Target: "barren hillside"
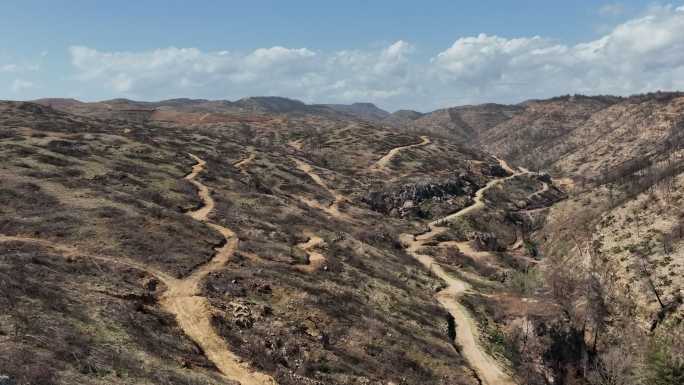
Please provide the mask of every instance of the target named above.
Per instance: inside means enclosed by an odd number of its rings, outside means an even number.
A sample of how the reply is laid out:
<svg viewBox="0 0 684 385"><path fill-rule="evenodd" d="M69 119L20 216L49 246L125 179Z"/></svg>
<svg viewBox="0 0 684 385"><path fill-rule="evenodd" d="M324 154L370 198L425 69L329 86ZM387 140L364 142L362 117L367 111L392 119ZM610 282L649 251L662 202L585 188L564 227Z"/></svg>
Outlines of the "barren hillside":
<svg viewBox="0 0 684 385"><path fill-rule="evenodd" d="M519 258L527 258L528 265L503 278L504 286L494 287L492 296L468 295L463 300L482 321L482 329L499 352L509 358L524 383L641 384L680 382L682 352L676 347L682 344L684 311L681 276L684 272L681 195L684 168L684 99L681 93L658 93L621 98L605 96L589 97L579 95L529 101L515 106L490 105L458 107L435 111L397 127L407 131L430 132L481 148L527 170L544 170L569 196L549 208L528 203L549 193L544 188L527 196L527 203L510 202L526 209L511 215L523 225L508 229L483 212L477 223L487 223L497 243L518 232L517 242L508 250L517 250ZM479 252L486 265L479 267L479 276L502 262ZM490 198L499 204L509 201L513 194ZM523 294L523 302L509 296L510 290ZM462 233L473 227L459 224L456 228ZM487 239L492 249L501 245Z"/></svg>
<svg viewBox="0 0 684 385"><path fill-rule="evenodd" d="M559 191L536 202L527 195L543 186L536 174L512 170L492 156L447 139L403 133L296 103L266 104L257 97L232 115L216 107L219 102L181 100L135 105L150 111L144 119L118 112L131 109L129 100L89 104L63 100L0 103L0 151L1 155L0 262L2 308L10 310L0 317L0 373L20 383L98 383L387 384L475 384L485 375L482 364L471 352L486 358L491 352L479 342L477 329L467 326L468 312L455 314L434 295L437 290L457 301L461 294L453 293L400 243L401 234L420 234L429 223L465 208L470 230L445 232L442 242L459 241L463 254L439 261L452 275L469 258L470 242L485 251L497 241L492 258L506 260L505 249L514 243L518 225L507 215L529 204L549 205L563 197ZM479 270L479 262L471 261L473 273L493 282L519 264L501 261L491 270ZM519 204L495 206L489 194L495 193ZM507 358L486 364L506 371ZM513 190L499 180L517 181ZM486 212L488 222L478 220Z"/></svg>
<svg viewBox="0 0 684 385"><path fill-rule="evenodd" d="M148 103L120 99L90 104L67 99L0 103L0 153L3 157L0 216L0 304L9 311L0 317L0 374L19 384L124 384L137 383L211 384L587 384L615 373L616 355L625 366L620 378L657 378L657 371L673 367L674 348L680 340L682 253L682 95L658 93L627 98L574 96L527 102L513 107L493 104L450 108L423 115L406 111L369 119L367 104L354 113L337 106L310 105L283 98L247 98L235 102L179 99Z"/></svg>

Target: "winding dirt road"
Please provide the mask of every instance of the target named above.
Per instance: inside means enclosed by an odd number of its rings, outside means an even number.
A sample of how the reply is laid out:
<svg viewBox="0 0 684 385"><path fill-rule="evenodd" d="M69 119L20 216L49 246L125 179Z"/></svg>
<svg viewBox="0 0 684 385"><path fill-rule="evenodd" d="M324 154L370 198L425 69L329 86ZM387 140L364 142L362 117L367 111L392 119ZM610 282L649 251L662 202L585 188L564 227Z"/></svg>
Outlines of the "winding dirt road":
<svg viewBox="0 0 684 385"><path fill-rule="evenodd" d="M431 142L430 138L426 136L421 136L421 142L419 143L403 146L397 147L392 149L385 155L370 167L370 170L375 172L385 170L387 166L394 156L399 153L399 152L410 148L422 146L430 144Z"/></svg>
<svg viewBox="0 0 684 385"><path fill-rule="evenodd" d="M484 198L484 193L493 187L502 183L507 180L514 178L521 175L529 173L529 171L516 171L509 167L507 163L504 160L498 159L499 162L504 169L513 173L509 176L492 180L476 192L473 204L457 212L451 214L443 218L434 221L429 224L430 229L437 227L442 223L447 222L453 219L467 214L485 207Z"/></svg>
<svg viewBox="0 0 684 385"><path fill-rule="evenodd" d="M208 221L208 216L215 207L215 203L207 187L194 179L205 169L206 162L194 155L188 154L197 162L186 179L195 185L203 203L202 207L188 213L193 219L203 222L221 234L225 240L225 244L217 249L211 260L199 267L185 278L180 279L151 267L125 257L117 257L101 255L90 255L80 252L77 248L41 239L25 237L0 235L0 242L24 242L37 244L54 249L65 257L81 258L85 256L94 260L130 267L146 272L161 281L166 287L166 291L162 294L159 303L162 308L176 317L178 325L188 337L198 344L206 356L227 379L238 382L242 385L276 385L275 380L266 374L255 372L237 356L231 352L227 343L215 330L211 322L213 311L209 301L201 295L201 283L208 274L220 270L233 257L238 245L238 237L230 229Z"/></svg>
<svg viewBox="0 0 684 385"><path fill-rule="evenodd" d="M328 206L323 205L317 201L300 196L298 198L304 203L311 207L324 211L333 217L350 221L353 219L348 214L344 213L339 210L339 205L348 199L345 196L330 188L322 179L318 174L314 172L313 167L309 164L296 158L291 157L299 170L305 173L317 184L328 192L334 199L332 203Z"/></svg>
<svg viewBox="0 0 684 385"><path fill-rule="evenodd" d="M63 257L67 258L82 259L90 259L94 261L98 261L127 267L146 272L165 283L177 279L168 274L149 267L141 263L135 261L129 258L119 256L93 255L85 253L70 245L66 245L43 239L37 238L17 236L9 236L0 234L0 243L9 242L15 242L30 243L55 250Z"/></svg>
<svg viewBox="0 0 684 385"><path fill-rule="evenodd" d="M446 283L446 288L437 293L435 297L453 317L457 326L455 342L461 347L463 356L474 370L484 385L516 385L514 379L502 369L499 363L486 353L479 344L478 339L479 332L472 318L464 307L459 303L458 298L470 288L469 284L449 274L436 262L432 256L420 253L420 249L430 242L438 235L444 232L449 228L440 226L449 221L485 207L484 196L485 192L504 181L525 173L525 171L516 172L510 168L503 159L499 161L504 169L513 171L511 176L492 180L476 192L473 204L457 212L435 221L429 223L429 231L418 235L408 234L401 234L401 241L407 248L407 252L415 258L425 267ZM475 251L465 242L457 244L461 252L473 258L482 258L482 253Z"/></svg>
<svg viewBox="0 0 684 385"><path fill-rule="evenodd" d="M233 256L238 245L238 238L232 230L209 221L208 216L215 207L215 203L207 187L194 178L206 168L206 162L193 154L189 154L197 163L193 166L192 172L184 178L197 187L199 196L203 203L202 207L187 214L194 219L205 223L221 234L227 240L224 245L216 249L216 253L210 261L202 265L186 278L182 279L176 279L166 282L167 290L163 295L159 304L167 311L175 315L179 325L184 332L201 347L208 359L213 362L220 372L229 379L238 382L242 385L276 385L275 379L265 374L255 372L230 351L228 344L215 330L211 322L212 316L212 308L207 298L201 296L201 282L208 274L220 270Z"/></svg>
<svg viewBox="0 0 684 385"><path fill-rule="evenodd" d="M255 153L251 152L247 157L237 162L232 165L236 168L241 169L241 171L246 172L245 169L256 157Z"/></svg>

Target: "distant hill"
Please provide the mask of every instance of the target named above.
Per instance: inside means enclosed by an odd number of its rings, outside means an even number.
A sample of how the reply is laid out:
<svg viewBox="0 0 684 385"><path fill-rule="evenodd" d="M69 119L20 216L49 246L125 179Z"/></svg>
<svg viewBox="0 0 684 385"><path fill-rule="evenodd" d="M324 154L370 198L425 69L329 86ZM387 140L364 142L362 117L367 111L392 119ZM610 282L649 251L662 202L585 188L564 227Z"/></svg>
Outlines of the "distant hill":
<svg viewBox="0 0 684 385"><path fill-rule="evenodd" d="M409 126L416 120L425 115L421 112L410 110L399 110L382 119L383 123L393 126L405 127Z"/></svg>
<svg viewBox="0 0 684 385"><path fill-rule="evenodd" d="M99 102L83 102L73 99L38 99L33 102L43 105L52 107L58 110L83 116L131 120L171 120L179 122L190 123L200 119L211 122L221 121L239 116L273 115L282 114L317 115L340 119L349 119L350 115L322 105L309 105L297 100L280 97L247 97L235 101L180 98L165 100L157 102L137 101L122 98L107 100Z"/></svg>
<svg viewBox="0 0 684 385"><path fill-rule="evenodd" d="M509 105L491 104L481 104L483 105L463 106L441 109L425 114L414 120L410 125L412 128L444 135L451 136L458 139L471 141L477 138L480 134L501 123L509 119L518 112L522 110L522 107Z"/></svg>
<svg viewBox="0 0 684 385"><path fill-rule="evenodd" d="M390 116L390 113L378 107L371 103L354 103L349 105L343 104L325 104L324 106L331 108L339 112L345 113L364 120L375 122L380 121Z"/></svg>

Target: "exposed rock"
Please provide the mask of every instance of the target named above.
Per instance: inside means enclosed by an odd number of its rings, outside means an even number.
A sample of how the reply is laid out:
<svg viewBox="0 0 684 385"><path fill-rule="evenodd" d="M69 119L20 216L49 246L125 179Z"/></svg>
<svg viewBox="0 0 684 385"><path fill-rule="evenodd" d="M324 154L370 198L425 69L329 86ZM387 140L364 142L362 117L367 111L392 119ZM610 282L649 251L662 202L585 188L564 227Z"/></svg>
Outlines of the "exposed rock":
<svg viewBox="0 0 684 385"><path fill-rule="evenodd" d="M372 191L361 199L370 206L374 210L382 213L404 217L410 215L426 216L421 211L420 204L428 200L439 201L444 201L448 199L465 195L470 195L477 189L465 174L459 174L458 176L439 182L428 181L401 185L396 188L380 191Z"/></svg>
<svg viewBox="0 0 684 385"><path fill-rule="evenodd" d="M504 251L506 247L502 247L499 243L498 240L494 234L490 233L475 233L472 237L475 243L477 249L481 250L494 251Z"/></svg>

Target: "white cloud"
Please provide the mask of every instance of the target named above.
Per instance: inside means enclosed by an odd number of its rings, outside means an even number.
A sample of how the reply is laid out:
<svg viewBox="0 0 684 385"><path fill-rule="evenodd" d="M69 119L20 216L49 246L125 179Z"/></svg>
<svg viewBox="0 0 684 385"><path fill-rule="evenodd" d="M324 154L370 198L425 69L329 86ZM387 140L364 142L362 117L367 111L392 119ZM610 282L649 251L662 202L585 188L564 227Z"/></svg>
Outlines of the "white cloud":
<svg viewBox="0 0 684 385"><path fill-rule="evenodd" d="M35 85L33 82L22 79L15 79L12 84L11 88L13 92L18 93L35 87Z"/></svg>
<svg viewBox="0 0 684 385"><path fill-rule="evenodd" d="M102 52L88 47L74 46L70 48L71 62L78 71L78 79L84 82L98 84L113 93L146 98L163 98L175 96L198 96L222 98L236 98L249 95L277 94L299 98L309 101L355 101L357 97L383 99L399 93L396 89L405 84L409 56L414 49L405 41L398 41L379 52L351 51L341 51L330 54L322 54L306 48L288 48L277 46L269 48L260 48L245 54L234 53L229 51L205 52L195 48L177 48L173 47L144 52Z"/></svg>
<svg viewBox="0 0 684 385"><path fill-rule="evenodd" d="M484 35L459 39L448 49L438 54L433 60L437 76L443 81L453 85L468 87L478 95L495 99L538 97L577 92L594 94L599 93L626 94L661 89L665 90L684 89L684 13L669 7L652 8L648 15L623 23L599 39L574 45L568 45L538 37L513 39Z"/></svg>
<svg viewBox="0 0 684 385"><path fill-rule="evenodd" d="M338 102L373 101L390 108L407 108L430 109L444 106L447 101L466 103L491 101L506 102L571 93L608 93L621 95L655 90L684 89L684 7L663 6L650 8L644 16L619 24L598 39L571 45L542 36L509 38L484 34L459 38L449 47L428 60L416 58L416 49L406 41L400 40L381 49L322 52L305 48L269 47L243 53L228 51L207 52L194 48L166 48L140 52L105 52L81 46L70 47L71 60L80 80L108 95L160 99L180 96L233 99L253 95L281 95L313 102Z"/></svg>

